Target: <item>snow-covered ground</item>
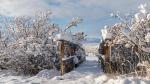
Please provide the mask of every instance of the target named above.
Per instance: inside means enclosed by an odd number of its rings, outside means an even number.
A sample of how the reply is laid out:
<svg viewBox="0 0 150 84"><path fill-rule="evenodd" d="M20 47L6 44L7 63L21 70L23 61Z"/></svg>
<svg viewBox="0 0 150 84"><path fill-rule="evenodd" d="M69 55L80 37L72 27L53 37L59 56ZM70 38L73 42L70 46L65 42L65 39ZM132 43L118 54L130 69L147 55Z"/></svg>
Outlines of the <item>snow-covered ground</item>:
<svg viewBox="0 0 150 84"><path fill-rule="evenodd" d="M93 55L92 56L92 52L89 56L86 57L86 61L79 66L79 67L68 73L63 76L59 76L59 73L57 71L51 70L44 70L40 72L40 73L35 76L31 77L27 76L17 76L11 74L14 72L8 71L0 71L0 84L150 84L150 80L145 78L134 77L118 76L113 76L104 74L101 69L100 66L97 61L98 61L97 57ZM89 45L91 45L90 43Z"/></svg>
<svg viewBox="0 0 150 84"><path fill-rule="evenodd" d="M72 71L68 73L63 76L55 76L51 78L49 78L50 74L54 73L47 70L45 70L45 72L42 77L41 75L38 76L29 77L21 76L13 76L9 74L12 72L10 72L6 74L6 72L1 72L0 79L0 84L150 84L150 80L142 78L128 77L115 77L109 76L103 73L99 66L97 61L97 57L93 56L87 56L87 60L77 68Z"/></svg>
<svg viewBox="0 0 150 84"><path fill-rule="evenodd" d="M71 72L66 74L63 76L56 76L52 78L51 79L50 74L54 75L55 72L54 71L52 72L47 70L43 70L46 72L44 72L39 73L38 75L33 77L17 76L12 76L11 73L13 72L1 72L0 79L0 84L93 84L95 82L95 78L97 78L102 73L100 67L99 67L97 62L97 58L92 56L88 56L86 61L77 68L72 71ZM41 73L42 73L44 74L42 75Z"/></svg>

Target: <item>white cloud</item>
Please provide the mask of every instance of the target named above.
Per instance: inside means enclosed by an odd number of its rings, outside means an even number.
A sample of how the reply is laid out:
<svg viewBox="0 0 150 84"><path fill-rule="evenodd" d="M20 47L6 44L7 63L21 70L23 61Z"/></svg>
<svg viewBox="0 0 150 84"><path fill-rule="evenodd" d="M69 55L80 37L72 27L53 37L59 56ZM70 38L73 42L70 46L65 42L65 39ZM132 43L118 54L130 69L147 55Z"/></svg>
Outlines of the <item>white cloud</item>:
<svg viewBox="0 0 150 84"><path fill-rule="evenodd" d="M28 15L33 15L35 11L40 10L38 9L44 10L49 8L49 6L46 2L45 0L0 0L0 14L8 16L13 16Z"/></svg>
<svg viewBox="0 0 150 84"><path fill-rule="evenodd" d="M0 0L0 14L5 15L12 16L29 15L34 15L35 11L40 9L42 10L46 10L51 9L53 12L53 16L60 18L66 18L66 17L70 18L74 16L77 16L89 19L97 19L108 16L112 11L118 11L116 10L123 12L123 13L128 12L133 9L137 8L140 3L145 3L145 2L149 4L150 6L150 1L148 0Z"/></svg>

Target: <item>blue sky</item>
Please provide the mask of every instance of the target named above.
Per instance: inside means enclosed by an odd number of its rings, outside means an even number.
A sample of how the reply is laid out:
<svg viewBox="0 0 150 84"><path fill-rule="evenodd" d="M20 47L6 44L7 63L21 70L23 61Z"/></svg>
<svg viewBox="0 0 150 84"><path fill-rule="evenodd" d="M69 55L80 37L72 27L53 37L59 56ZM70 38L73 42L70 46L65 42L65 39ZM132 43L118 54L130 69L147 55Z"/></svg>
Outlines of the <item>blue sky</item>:
<svg viewBox="0 0 150 84"><path fill-rule="evenodd" d="M132 11L136 11L137 7L141 4L146 3L148 4L148 7L150 7L150 0L0 0L0 15L11 16L19 16L26 15L33 16L36 10L51 10L53 14L52 15L52 22L59 24L60 24L60 27L64 27L64 25L68 23L73 17L79 17L83 18L83 23L79 24L79 26L77 27L72 28L72 31L75 32L81 31L85 32L88 36L89 37L100 37L100 29L104 27L102 26L113 24L119 20L113 19L115 18L110 17L110 13L118 11L122 14L130 13Z"/></svg>

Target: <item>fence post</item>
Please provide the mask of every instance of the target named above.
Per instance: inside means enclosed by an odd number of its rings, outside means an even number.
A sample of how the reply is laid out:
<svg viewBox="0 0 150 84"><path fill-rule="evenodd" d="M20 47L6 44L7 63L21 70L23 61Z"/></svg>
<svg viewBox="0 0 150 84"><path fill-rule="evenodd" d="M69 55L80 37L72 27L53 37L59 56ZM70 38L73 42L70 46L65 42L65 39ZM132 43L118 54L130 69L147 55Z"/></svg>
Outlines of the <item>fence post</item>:
<svg viewBox="0 0 150 84"><path fill-rule="evenodd" d="M63 62L64 54L64 48L65 50L64 45L64 41L61 41L60 49L60 53L61 63L61 75L64 75L65 73L65 67Z"/></svg>

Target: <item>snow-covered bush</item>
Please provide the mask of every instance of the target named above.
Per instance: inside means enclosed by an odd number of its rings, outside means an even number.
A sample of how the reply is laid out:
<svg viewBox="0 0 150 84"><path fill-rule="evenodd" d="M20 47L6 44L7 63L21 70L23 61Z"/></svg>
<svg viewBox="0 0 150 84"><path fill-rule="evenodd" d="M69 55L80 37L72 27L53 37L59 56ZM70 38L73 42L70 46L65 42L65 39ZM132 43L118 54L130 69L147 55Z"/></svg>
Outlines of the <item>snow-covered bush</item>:
<svg viewBox="0 0 150 84"><path fill-rule="evenodd" d="M0 65L4 68L9 69L13 69L19 72L27 74L35 74L39 72L40 70L47 69L56 68L56 61L57 61L59 60L56 51L55 43L54 43L52 38L48 38L53 36L53 34L59 31L59 28L55 25L51 23L49 18L50 12L40 12L36 14L35 17L29 17L25 16L21 17L17 17L13 18L13 20L7 24L8 34L7 36L9 37L9 43L8 43L6 48L3 50L3 54L1 54L0 61Z"/></svg>
<svg viewBox="0 0 150 84"><path fill-rule="evenodd" d="M132 18L129 19L132 19L127 21L118 14L114 15L113 13L113 16L118 17L122 22L116 24L112 26L107 26L107 29L106 27L102 30L102 34L103 38L104 46L111 46L110 61L111 68L114 69L118 70L122 68L124 69L123 71L128 70L129 70L128 73L134 71L135 71L138 66L139 63L144 63L142 62L148 61L150 64L150 34L150 21L149 16L150 18L150 14L146 9L146 4L144 4L139 6L139 12L135 14ZM117 67L116 67L117 65L121 65ZM122 72L122 71L118 71L118 72ZM125 67L123 67L124 65ZM126 67L126 69L124 68Z"/></svg>
<svg viewBox="0 0 150 84"><path fill-rule="evenodd" d="M0 31L0 68L5 69L11 69L15 70L20 73L29 74L35 74L44 69L55 69L59 70L60 68L60 58L58 54L58 49L56 49L60 46L56 44L58 40L55 39L59 33L65 33L67 29L72 28L70 27L75 26L83 20L79 18L74 18L69 24L65 26L65 30L62 32L58 26L52 23L51 24L50 18L51 12L47 11L49 12L37 12L34 17L24 16L8 18L4 18L4 22L0 24L0 25L3 29L7 29L5 31L5 38L3 35L3 38Z"/></svg>
<svg viewBox="0 0 150 84"><path fill-rule="evenodd" d="M146 4L142 4L144 5L140 5L139 8L139 12L135 14L133 18L132 17L131 22L127 22L119 23L118 25L118 23L113 26L109 29L109 33L114 34L112 35L114 38L113 37L114 41L113 43L115 44L116 43L122 44L118 42L121 42L128 43L132 45L133 47L133 45L137 45L139 49L146 52L150 52L150 41L149 43L150 35L149 37L150 29L150 21L149 17L150 13L147 11L146 10Z"/></svg>
<svg viewBox="0 0 150 84"><path fill-rule="evenodd" d="M137 45L139 50L141 50L145 52L150 52L150 41L149 43L150 35L149 37L150 31L150 21L149 17L150 13L146 11L146 4L142 5L140 5L139 8L139 12L135 14L133 18L128 22L124 20L123 21L125 22L117 23L116 24L112 26L108 26L102 30L102 35L104 38L105 39L109 39L108 36L109 34L109 37L111 33L111 35L112 43L109 43L113 45L114 44L121 44L125 43L125 44L133 46ZM119 18L124 19L119 16L120 15L115 15Z"/></svg>

